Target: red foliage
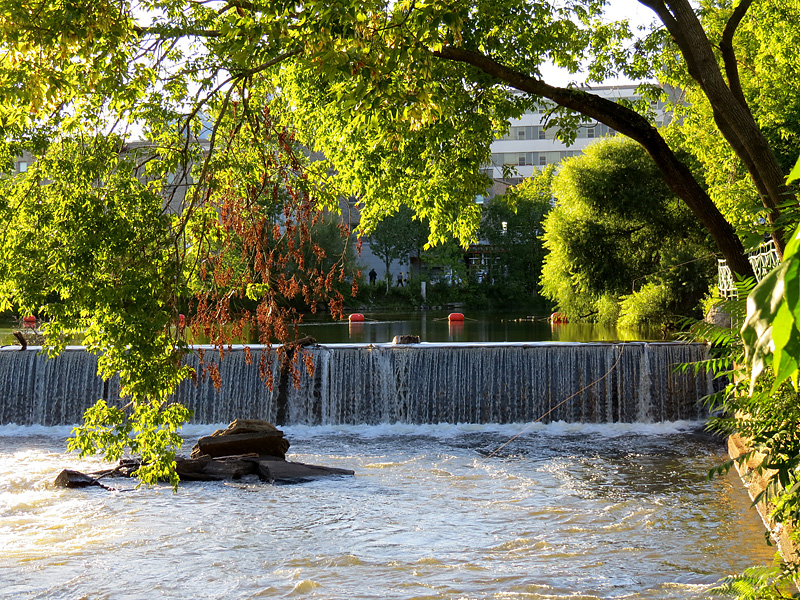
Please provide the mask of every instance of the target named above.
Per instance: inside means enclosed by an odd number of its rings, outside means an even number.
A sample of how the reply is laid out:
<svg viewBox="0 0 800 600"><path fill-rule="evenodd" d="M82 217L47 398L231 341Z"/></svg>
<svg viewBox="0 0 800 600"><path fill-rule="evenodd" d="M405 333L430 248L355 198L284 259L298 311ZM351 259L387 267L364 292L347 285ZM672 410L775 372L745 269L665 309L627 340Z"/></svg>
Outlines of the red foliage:
<svg viewBox="0 0 800 600"><path fill-rule="evenodd" d="M215 217L206 217L203 228L207 250L200 259L197 274L204 291L196 295L186 324L196 333L200 332L218 350L221 357L234 341L244 340L245 335L257 332L258 342L268 347L275 343L285 344L275 352L283 372L290 372L295 385L300 386L299 365L301 361L310 375L314 369L311 357L301 346L284 346L298 338L297 326L303 316L298 308L304 305L314 313L320 305L326 305L332 314L341 318L344 297L334 284L346 279L344 257L326 261L326 251L312 240L311 228L321 216L295 147L293 134L272 121L268 109L256 114L250 113L245 125L232 128L227 147L236 147L234 136L253 135L253 148L261 148L261 172L256 175L261 184L231 185L205 194L204 203ZM262 379L271 388L274 382L270 354L262 351L258 367ZM205 362L200 352L204 374L219 386L219 370L216 365ZM340 230L342 237L350 235L349 228L343 225ZM248 363L252 362L252 355L249 348L245 350ZM246 106L238 105L236 111L246 111ZM211 169L208 180L214 182L214 173ZM354 281L352 288L354 294L357 288Z"/></svg>

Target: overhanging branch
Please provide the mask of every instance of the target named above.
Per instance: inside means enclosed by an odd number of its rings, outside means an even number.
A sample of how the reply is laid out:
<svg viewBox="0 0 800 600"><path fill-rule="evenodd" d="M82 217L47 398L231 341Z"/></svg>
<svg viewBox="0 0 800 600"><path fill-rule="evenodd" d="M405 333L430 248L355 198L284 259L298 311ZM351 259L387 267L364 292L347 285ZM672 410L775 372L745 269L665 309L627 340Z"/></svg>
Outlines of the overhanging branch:
<svg viewBox="0 0 800 600"><path fill-rule="evenodd" d="M447 47L431 53L443 59L470 65L514 88L533 95L547 98L562 106L592 118L633 139L641 144L654 161L668 187L679 196L712 236L733 270L742 275L751 276L753 272L738 236L705 191L694 178L688 167L677 158L672 150L654 127L641 115L626 107L581 89L555 87L500 63L481 53L457 47Z"/></svg>
<svg viewBox="0 0 800 600"><path fill-rule="evenodd" d="M738 28L749 8L752 4L752 0L741 0L726 23L719 46L722 55L724 67L731 90L739 102L749 111L749 108L744 95L741 85L736 57L733 45L733 39Z"/></svg>

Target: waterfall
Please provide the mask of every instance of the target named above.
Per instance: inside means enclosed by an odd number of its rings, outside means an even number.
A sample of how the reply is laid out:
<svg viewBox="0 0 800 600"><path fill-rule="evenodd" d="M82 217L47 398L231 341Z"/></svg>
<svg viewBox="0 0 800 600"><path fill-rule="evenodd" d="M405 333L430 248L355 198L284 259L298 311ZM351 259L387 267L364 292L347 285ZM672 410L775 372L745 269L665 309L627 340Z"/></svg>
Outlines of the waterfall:
<svg viewBox="0 0 800 600"><path fill-rule="evenodd" d="M472 423L550 421L585 422L656 422L703 418L701 398L715 390L711 376L675 371L676 365L704 359L708 350L703 344L630 342L626 343L570 343L544 342L499 344L323 345L307 348L314 367L312 376L300 368L300 387L279 384L282 375L276 361L271 361L273 389L266 387L259 373L259 360L274 357L274 350L251 345L252 365L242 346L226 350L222 361L215 350L204 348L205 362L216 364L221 376L221 387L217 390L208 377L182 383L175 398L194 411L193 423L223 423L238 418L259 418L282 424L351 424L468 422ZM119 396L116 379L104 383L96 374L97 358L80 347L71 347L51 360L33 350L0 350L0 423L59 425L78 424L84 410L102 397L111 402ZM185 360L199 369L199 356L190 353Z"/></svg>

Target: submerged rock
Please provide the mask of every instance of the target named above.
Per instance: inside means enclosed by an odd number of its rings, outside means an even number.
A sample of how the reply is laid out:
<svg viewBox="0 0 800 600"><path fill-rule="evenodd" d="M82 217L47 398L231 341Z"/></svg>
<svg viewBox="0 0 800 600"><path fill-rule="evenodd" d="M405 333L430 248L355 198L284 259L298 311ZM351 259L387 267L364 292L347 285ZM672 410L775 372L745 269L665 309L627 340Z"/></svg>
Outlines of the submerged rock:
<svg viewBox="0 0 800 600"><path fill-rule="evenodd" d="M419 344L421 340L420 336L410 335L396 335L393 339L393 344L396 345Z"/></svg>

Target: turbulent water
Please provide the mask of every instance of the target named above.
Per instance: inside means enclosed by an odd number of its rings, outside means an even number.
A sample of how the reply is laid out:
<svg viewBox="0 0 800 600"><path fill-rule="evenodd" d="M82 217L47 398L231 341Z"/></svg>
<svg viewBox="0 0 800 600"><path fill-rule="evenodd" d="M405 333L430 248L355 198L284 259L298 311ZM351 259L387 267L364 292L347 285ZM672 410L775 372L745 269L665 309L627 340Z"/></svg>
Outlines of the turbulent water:
<svg viewBox="0 0 800 600"><path fill-rule="evenodd" d="M165 487L119 492L53 489L48 485L63 467L91 469L100 466L62 454L67 428L3 426L0 435L0 597L18 599L285 598L510 599L700 599L717 578L769 560L772 551L764 545L761 525L737 479L705 480L705 471L723 459L723 446L697 433L697 423L589 425L557 423L530 425L411 425L287 427L291 460L355 469L357 475L282 487L251 481L187 484L175 496ZM189 438L209 433L215 426L190 426Z"/></svg>

